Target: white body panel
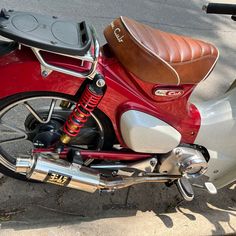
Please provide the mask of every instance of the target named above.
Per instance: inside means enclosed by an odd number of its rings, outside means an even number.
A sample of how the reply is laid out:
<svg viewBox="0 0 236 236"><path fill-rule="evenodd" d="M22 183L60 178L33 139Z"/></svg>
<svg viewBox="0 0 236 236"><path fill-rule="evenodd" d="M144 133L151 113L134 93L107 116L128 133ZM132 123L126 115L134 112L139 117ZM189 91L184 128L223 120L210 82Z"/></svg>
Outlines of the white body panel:
<svg viewBox="0 0 236 236"><path fill-rule="evenodd" d="M201 126L199 132L195 141L195 143L203 146L207 148L209 152L210 156L209 167L207 174L218 189L236 180L236 89L235 89L224 95L221 99L217 99L199 104L195 104L199 110L201 115Z"/></svg>
<svg viewBox="0 0 236 236"><path fill-rule="evenodd" d="M120 127L123 139L128 147L134 151L138 152L151 153L166 153L170 151L180 144L181 136L178 131L168 124L157 118L142 112L134 110L130 110L122 114L120 122Z"/></svg>

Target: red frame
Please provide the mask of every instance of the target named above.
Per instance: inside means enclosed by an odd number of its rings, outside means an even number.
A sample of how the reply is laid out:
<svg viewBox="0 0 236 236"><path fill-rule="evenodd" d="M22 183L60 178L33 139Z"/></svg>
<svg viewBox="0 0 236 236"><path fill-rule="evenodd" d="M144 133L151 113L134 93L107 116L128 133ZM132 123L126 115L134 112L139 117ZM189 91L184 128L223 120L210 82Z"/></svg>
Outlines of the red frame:
<svg viewBox="0 0 236 236"><path fill-rule="evenodd" d="M152 115L166 122L178 130L182 136L181 142L186 143L193 143L200 128L200 115L196 107L188 101L191 93L195 85L183 85L174 87L183 91L183 95L179 97L158 97L153 94L153 90L161 86L157 84L151 84L142 81L126 71L117 60L115 57L107 57L101 53L97 70L105 76L107 85L107 89L106 93L98 107L101 110L108 116L112 123L118 140L125 147L119 128L119 121L122 113L130 109L135 109ZM1 77L0 98L1 99L20 93L39 91L56 92L74 96L80 87L84 80L57 72L52 72L48 77L44 78L41 75L40 65L30 48L22 46L21 50L16 50L7 55L0 57L0 73ZM80 71L87 69L78 65L78 60L51 54L45 53L46 60L53 64Z"/></svg>

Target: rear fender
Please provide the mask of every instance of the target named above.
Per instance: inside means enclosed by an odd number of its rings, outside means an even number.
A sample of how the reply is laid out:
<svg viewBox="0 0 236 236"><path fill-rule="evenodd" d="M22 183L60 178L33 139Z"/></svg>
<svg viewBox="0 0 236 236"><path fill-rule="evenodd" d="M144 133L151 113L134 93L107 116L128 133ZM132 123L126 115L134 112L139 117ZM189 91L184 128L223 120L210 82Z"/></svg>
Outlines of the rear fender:
<svg viewBox="0 0 236 236"><path fill-rule="evenodd" d="M21 50L17 49L5 55L0 57L0 99L19 93L29 92L36 91L44 91L62 93L74 96L83 82L85 80L83 79L67 75L57 72L53 72L46 77L46 78L41 75L41 69L40 64L33 53L30 48L24 47L22 46ZM64 65L71 63L69 58L67 64L66 60Z"/></svg>

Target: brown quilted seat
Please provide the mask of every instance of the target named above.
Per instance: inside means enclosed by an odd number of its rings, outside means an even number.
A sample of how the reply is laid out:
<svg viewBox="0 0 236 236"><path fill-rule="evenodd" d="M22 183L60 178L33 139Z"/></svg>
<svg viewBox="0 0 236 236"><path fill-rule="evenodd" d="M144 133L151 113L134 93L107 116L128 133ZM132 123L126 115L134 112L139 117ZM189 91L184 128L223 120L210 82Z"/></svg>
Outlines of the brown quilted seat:
<svg viewBox="0 0 236 236"><path fill-rule="evenodd" d="M126 17L120 17L112 22L105 30L104 34L110 47L122 65L129 71L142 80L152 83L173 85L184 84L195 84L206 78L213 68L218 58L218 50L214 45L187 37L164 32L140 23Z"/></svg>

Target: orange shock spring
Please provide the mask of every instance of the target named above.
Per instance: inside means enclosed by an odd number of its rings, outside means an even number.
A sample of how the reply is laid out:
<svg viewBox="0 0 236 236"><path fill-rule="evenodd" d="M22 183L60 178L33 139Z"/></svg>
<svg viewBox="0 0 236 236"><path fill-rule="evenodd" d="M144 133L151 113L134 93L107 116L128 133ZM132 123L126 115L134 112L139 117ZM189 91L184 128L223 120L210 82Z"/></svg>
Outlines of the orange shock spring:
<svg viewBox="0 0 236 236"><path fill-rule="evenodd" d="M104 78L101 75L97 74L91 84L86 85L85 89L75 107L65 123L63 127L63 133L65 133L61 136L60 141L64 144L66 144L70 142L71 138L72 138L78 135L82 127L84 126L91 114L98 105L104 94L104 90L105 82Z"/></svg>

